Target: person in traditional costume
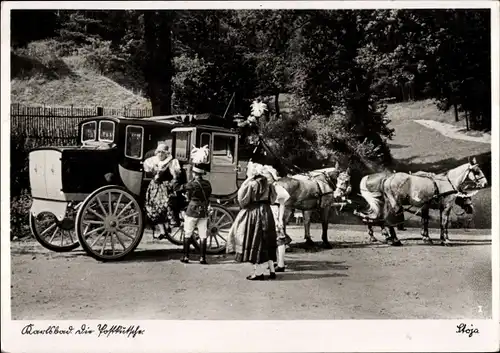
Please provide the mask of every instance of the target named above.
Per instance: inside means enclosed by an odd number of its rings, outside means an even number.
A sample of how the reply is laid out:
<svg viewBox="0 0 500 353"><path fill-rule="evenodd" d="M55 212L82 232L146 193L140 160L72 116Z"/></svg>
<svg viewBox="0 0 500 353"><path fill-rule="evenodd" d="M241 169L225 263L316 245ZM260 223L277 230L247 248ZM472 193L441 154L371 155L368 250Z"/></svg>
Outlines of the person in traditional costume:
<svg viewBox="0 0 500 353"><path fill-rule="evenodd" d="M211 183L202 177L206 174L208 151L208 145L201 149L193 148L191 155L191 161L195 163L191 170L193 177L191 181L184 185L182 189L185 190L188 202L189 202L184 217L184 224L183 257L180 262L189 263L189 250L191 242L194 241L193 236L196 229L198 229L200 253L200 258L199 262L202 264L207 264L206 258L208 223L209 201L212 191Z"/></svg>
<svg viewBox="0 0 500 353"><path fill-rule="evenodd" d="M175 200L174 189L182 174L182 170L178 160L172 157L172 156L166 143L159 143L153 156L146 159L143 165L145 172L154 174L153 180L150 183L147 190L145 207L148 218L154 224L162 223L167 218L172 226L178 226L179 222L179 216L174 204Z"/></svg>
<svg viewBox="0 0 500 353"><path fill-rule="evenodd" d="M270 272L269 279L275 279L274 262L276 260L277 240L276 225L270 205L270 186L272 178L266 175L266 171L261 164L249 162L247 170L247 178L243 183L238 191L238 202L241 208L230 230L227 248L228 253L236 252L235 260L238 262L251 262L254 266L254 273L247 277L248 280L265 280L264 272L268 267Z"/></svg>

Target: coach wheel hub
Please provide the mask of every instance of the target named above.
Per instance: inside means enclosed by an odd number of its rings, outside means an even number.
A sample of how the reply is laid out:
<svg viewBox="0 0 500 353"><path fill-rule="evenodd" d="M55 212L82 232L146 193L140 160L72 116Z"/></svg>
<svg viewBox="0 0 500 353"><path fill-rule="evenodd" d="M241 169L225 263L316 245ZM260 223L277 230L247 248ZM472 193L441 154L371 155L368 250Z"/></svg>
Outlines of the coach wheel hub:
<svg viewBox="0 0 500 353"><path fill-rule="evenodd" d="M118 225L118 221L116 217L108 216L110 217L106 217L105 222L105 226L106 230L111 231L115 230L116 229Z"/></svg>
<svg viewBox="0 0 500 353"><path fill-rule="evenodd" d="M210 230L211 234L214 235L218 233L218 227L211 227Z"/></svg>

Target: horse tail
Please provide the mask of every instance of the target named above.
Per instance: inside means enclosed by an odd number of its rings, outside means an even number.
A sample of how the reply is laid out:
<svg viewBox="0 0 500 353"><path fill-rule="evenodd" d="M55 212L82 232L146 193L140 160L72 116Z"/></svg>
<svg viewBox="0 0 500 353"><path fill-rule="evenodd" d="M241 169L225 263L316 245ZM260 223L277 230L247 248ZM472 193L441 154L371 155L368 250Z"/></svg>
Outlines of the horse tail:
<svg viewBox="0 0 500 353"><path fill-rule="evenodd" d="M367 182L369 175L362 178L360 185L360 190L361 196L365 199L369 206L369 210L368 210L367 214L376 216L373 218L377 218L380 214L382 202L381 203L380 197L383 194L378 190L370 191L367 186Z"/></svg>

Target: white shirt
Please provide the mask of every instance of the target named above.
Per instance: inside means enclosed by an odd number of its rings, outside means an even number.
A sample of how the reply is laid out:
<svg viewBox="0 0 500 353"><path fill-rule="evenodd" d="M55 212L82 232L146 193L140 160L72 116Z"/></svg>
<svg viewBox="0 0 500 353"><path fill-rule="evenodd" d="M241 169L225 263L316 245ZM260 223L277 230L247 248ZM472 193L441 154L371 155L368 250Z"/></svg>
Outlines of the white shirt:
<svg viewBox="0 0 500 353"><path fill-rule="evenodd" d="M172 156L167 157L164 161L160 160L158 156L155 155L145 160L143 165L146 172L152 172L156 173L162 170L164 170L166 165L171 162L169 168L172 175L173 176L177 175L181 169L180 165L177 159L172 159Z"/></svg>

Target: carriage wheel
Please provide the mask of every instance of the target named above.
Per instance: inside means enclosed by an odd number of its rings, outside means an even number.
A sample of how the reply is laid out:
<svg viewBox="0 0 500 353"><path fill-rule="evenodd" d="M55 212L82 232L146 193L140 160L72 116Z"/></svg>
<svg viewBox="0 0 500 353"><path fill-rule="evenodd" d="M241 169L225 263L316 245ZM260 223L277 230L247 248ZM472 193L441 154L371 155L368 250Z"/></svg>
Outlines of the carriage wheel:
<svg viewBox="0 0 500 353"><path fill-rule="evenodd" d="M180 227L173 227L169 225L165 225L166 228L170 229L170 230L166 232L165 237L172 243L176 245L183 245L184 235L185 237L183 221L181 223ZM194 242L190 245L198 250L199 246L198 242ZM198 238L197 231L195 228L194 234L194 238L198 241Z"/></svg>
<svg viewBox="0 0 500 353"><path fill-rule="evenodd" d="M234 221L234 217L232 213L222 206L218 205L212 205L208 219L207 250L207 254L218 254L225 251L229 233L229 231ZM168 240L177 245L183 245L184 233L183 225L180 226L182 227L170 229L172 230L166 234ZM196 229L194 235L196 242L192 244L196 249L199 249L199 237Z"/></svg>
<svg viewBox="0 0 500 353"><path fill-rule="evenodd" d="M229 235L230 229L235 219L234 215L224 207L216 204L211 206L208 222L207 247L207 254L219 254L225 251Z"/></svg>
<svg viewBox="0 0 500 353"><path fill-rule="evenodd" d="M36 240L45 248L55 252L69 252L79 247L79 242L74 230L75 219L74 214L75 210L72 208L68 208L68 213L66 218L61 221L57 220L56 216L49 212L41 212L36 216L30 215L29 224L31 231Z"/></svg>
<svg viewBox="0 0 500 353"><path fill-rule="evenodd" d="M167 228L167 232L165 233L165 237L172 243L176 245L183 245L184 234L183 223L182 221L180 227L173 227L167 224L166 223L165 228Z"/></svg>
<svg viewBox="0 0 500 353"><path fill-rule="evenodd" d="M81 245L90 256L100 261L118 260L122 259L133 251L138 245L142 237L144 229L143 214L139 204L135 197L123 187L109 185L99 188L87 197L78 211L76 219L76 231Z"/></svg>

